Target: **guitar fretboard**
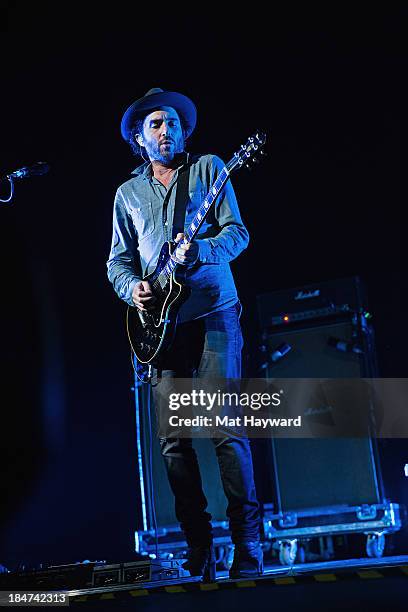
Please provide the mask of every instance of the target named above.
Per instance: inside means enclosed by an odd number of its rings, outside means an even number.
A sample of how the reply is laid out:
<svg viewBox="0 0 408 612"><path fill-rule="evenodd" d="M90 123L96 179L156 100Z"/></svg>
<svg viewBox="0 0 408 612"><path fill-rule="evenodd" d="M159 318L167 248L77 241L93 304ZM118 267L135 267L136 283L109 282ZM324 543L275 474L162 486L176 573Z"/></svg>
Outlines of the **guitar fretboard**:
<svg viewBox="0 0 408 612"><path fill-rule="evenodd" d="M185 242L191 242L197 233L207 214L211 206L227 181L229 177L229 173L225 165L197 211L189 227L185 233Z"/></svg>

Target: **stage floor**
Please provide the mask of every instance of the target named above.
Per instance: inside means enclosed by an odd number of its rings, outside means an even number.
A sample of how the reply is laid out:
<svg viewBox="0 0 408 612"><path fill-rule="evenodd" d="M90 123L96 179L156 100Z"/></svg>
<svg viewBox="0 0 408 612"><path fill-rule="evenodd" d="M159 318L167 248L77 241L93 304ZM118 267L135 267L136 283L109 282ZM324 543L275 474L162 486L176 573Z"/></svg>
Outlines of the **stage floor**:
<svg viewBox="0 0 408 612"><path fill-rule="evenodd" d="M281 565L266 566L264 575L253 580L229 580L227 572L218 572L216 583L204 584L197 578L188 577L175 580L148 582L141 584L68 591L70 605L97 608L104 610L131 609L156 610L160 609L199 612L204 609L214 611L228 609L252 611L256 608L293 610L298 607L302 610L326 611L337 610L361 610L369 606L373 610L381 609L408 610L408 555L376 559L366 558L314 563L306 563L285 567Z"/></svg>

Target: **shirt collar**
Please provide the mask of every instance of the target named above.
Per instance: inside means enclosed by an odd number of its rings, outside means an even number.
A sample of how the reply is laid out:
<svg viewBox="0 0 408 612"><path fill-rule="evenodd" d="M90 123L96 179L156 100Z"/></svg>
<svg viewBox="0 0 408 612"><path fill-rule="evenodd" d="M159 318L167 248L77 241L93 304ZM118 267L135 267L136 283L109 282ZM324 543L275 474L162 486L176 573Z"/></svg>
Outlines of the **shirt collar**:
<svg viewBox="0 0 408 612"><path fill-rule="evenodd" d="M136 176L140 176L144 180L149 180L152 176L152 169L151 162L145 162L139 166L132 171L131 174ZM189 163L191 154L186 151L181 160L180 165L175 170L180 170L184 166Z"/></svg>

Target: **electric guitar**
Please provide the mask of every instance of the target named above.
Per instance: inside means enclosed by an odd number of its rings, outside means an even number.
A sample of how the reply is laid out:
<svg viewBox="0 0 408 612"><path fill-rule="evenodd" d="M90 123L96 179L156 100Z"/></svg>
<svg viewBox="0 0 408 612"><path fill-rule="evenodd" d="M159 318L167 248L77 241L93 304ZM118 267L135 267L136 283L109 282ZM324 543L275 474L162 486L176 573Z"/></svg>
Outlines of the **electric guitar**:
<svg viewBox="0 0 408 612"><path fill-rule="evenodd" d="M136 372L141 380L148 380L150 376L150 366L156 366L161 355L169 349L174 337L179 309L189 296L191 290L183 283L186 267L176 262L172 256L177 246L174 242L167 241L163 245L160 252L155 270L143 279L149 282L156 300L154 304L154 309L142 312L136 307L127 307L126 326L131 348L136 358ZM189 243L193 241L206 217L233 172L244 166L251 167L250 162L258 162L257 154L263 155L263 147L266 141L266 134L257 132L247 140L233 156L221 171L202 202L187 230L184 234L183 243Z"/></svg>

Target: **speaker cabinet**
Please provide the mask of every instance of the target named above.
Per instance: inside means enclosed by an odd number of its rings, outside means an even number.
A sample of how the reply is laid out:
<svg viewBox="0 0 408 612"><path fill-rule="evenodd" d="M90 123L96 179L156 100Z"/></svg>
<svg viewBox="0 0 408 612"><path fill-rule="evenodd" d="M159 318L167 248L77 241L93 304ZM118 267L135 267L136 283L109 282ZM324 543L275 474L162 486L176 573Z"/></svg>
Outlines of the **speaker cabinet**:
<svg viewBox="0 0 408 612"><path fill-rule="evenodd" d="M150 530L154 528L154 510L156 515L156 522L159 529L178 525L174 509L174 497L169 485L157 435L155 412L153 405L150 386L144 384L136 388L137 445L138 455L141 508L138 524L138 530ZM213 521L227 521L226 512L227 501L223 490L219 468L214 446L210 439L194 438L193 445L197 454L204 491L208 501L207 511L212 515Z"/></svg>
<svg viewBox="0 0 408 612"><path fill-rule="evenodd" d="M273 294L263 295L259 301L259 314L261 323L277 321L277 325L268 325L263 328L264 350L268 356L268 364L265 371L268 378L357 378L375 375L376 365L372 329L364 318L363 308L347 312L347 307L336 309L336 304L318 303L318 290L312 286L277 293L281 310L273 312ZM286 512L302 509L341 505L380 504L383 500L383 492L376 440L369 437L357 438L317 439L299 439L279 438L262 442L266 447L269 478L264 478L262 498L265 503L272 503L275 511ZM306 317L313 312L305 307L305 314L300 311L300 307L293 296L313 296L315 312L326 315L316 319ZM351 279L349 285L342 279L341 295L355 295L360 284ZM284 324L284 312L293 312L296 306L296 316L287 318L288 324ZM335 294L335 280L328 283L331 295ZM323 286L320 295L327 295L329 290ZM361 300L355 298L355 302L361 306ZM279 350L285 348L281 357Z"/></svg>
<svg viewBox="0 0 408 612"><path fill-rule="evenodd" d="M371 438L340 438L338 439L278 439L271 441L269 451L269 463L273 469L271 470L273 493L270 500L279 511L286 512L300 509L344 505L381 504L381 498L373 445Z"/></svg>

